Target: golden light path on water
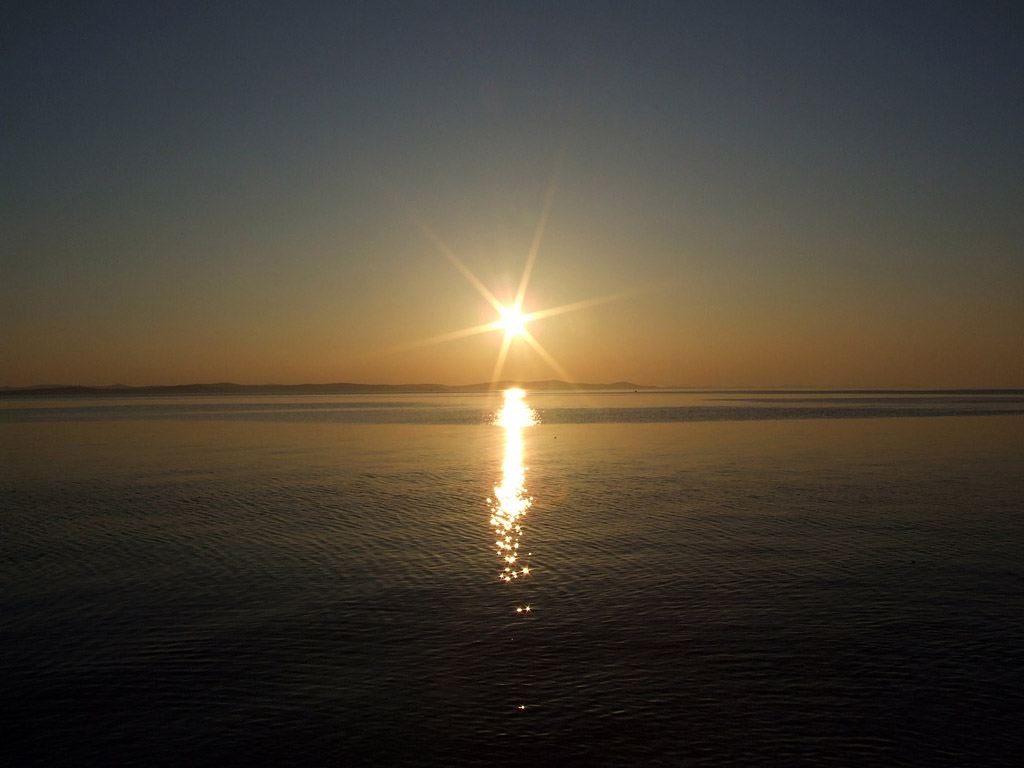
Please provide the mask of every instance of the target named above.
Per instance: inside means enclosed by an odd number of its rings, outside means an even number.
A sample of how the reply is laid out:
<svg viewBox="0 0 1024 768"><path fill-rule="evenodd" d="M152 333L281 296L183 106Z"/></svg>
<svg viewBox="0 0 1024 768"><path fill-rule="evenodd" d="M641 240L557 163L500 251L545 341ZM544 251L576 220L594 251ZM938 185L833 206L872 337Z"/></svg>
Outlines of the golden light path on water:
<svg viewBox="0 0 1024 768"><path fill-rule="evenodd" d="M523 400L525 393L520 389L509 389L504 394L504 403L494 423L505 429L505 448L501 481L494 489L494 496L487 499L491 514L490 523L496 534L495 546L497 554L501 561L500 580L507 582L524 578L530 574L529 565L521 562L519 552L520 539L522 532L522 519L533 502L526 489L525 476L527 469L523 463L523 451L522 430L536 423L536 416ZM526 605L516 607L516 613L530 613L532 606Z"/></svg>

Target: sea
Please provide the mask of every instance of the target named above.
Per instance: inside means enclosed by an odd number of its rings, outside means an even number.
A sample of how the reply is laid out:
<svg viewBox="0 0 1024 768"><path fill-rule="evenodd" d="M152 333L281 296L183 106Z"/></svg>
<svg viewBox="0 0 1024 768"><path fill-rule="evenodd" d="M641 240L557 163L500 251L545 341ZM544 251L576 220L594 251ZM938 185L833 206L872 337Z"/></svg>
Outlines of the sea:
<svg viewBox="0 0 1024 768"><path fill-rule="evenodd" d="M327 396L0 398L0 691L4 765L628 766L807 765L951 766L1017 765L1024 750L1024 392L737 391L729 390Z"/></svg>

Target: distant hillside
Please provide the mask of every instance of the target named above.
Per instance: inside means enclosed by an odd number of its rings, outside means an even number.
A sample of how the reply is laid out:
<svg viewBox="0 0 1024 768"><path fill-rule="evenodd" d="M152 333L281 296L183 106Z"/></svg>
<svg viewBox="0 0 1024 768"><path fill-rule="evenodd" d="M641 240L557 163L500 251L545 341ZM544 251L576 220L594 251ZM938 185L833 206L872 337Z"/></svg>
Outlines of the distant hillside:
<svg viewBox="0 0 1024 768"><path fill-rule="evenodd" d="M0 397L50 397L126 395L289 395L445 393L464 393L485 392L516 387L532 391L620 391L653 390L658 387L618 381L610 384L570 383L558 380L523 382L506 381L453 386L437 384L406 384L398 385L347 383L280 385L273 384L257 385L236 384L227 382L200 384L147 386L136 387L117 385L101 387L79 386L44 386L0 389Z"/></svg>

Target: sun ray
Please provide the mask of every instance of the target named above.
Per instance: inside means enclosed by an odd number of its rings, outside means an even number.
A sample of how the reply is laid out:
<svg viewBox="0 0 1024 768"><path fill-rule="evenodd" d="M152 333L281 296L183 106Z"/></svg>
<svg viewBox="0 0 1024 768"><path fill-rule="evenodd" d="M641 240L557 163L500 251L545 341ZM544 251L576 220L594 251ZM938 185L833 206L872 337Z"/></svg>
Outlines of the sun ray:
<svg viewBox="0 0 1024 768"><path fill-rule="evenodd" d="M378 179L377 183L383 191L391 197L394 204L420 231L435 247L467 280L494 309L500 313L503 305L496 297L440 238L432 229L404 200L397 190L382 179Z"/></svg>
<svg viewBox="0 0 1024 768"><path fill-rule="evenodd" d="M561 157L558 162L549 184L541 215L536 228L513 306L517 310L521 309L543 235L545 230L548 217L552 206L560 172Z"/></svg>
<svg viewBox="0 0 1024 768"><path fill-rule="evenodd" d="M490 381L490 388L493 389L495 385L499 380L509 348L510 349L512 337L507 334L503 338L494 369Z"/></svg>
<svg viewBox="0 0 1024 768"><path fill-rule="evenodd" d="M501 329L505 326L501 320L491 322L442 334L424 339L390 347L387 351L391 353L406 351L417 348L448 342Z"/></svg>
<svg viewBox="0 0 1024 768"><path fill-rule="evenodd" d="M390 348L389 352L397 352L461 339L498 330L504 332L490 380L491 389L499 381L512 345L517 338L522 338L557 375L567 382L573 383L573 377L526 328L529 323L623 299L641 292L640 289L601 296L523 314L522 309L555 197L560 175L562 158L560 154L548 184L543 205L513 302L506 306L440 238L423 219L410 208L392 188L380 183L390 194L396 205L427 239L494 309L499 317L492 321Z"/></svg>
<svg viewBox="0 0 1024 768"><path fill-rule="evenodd" d="M568 383L574 383L574 380L570 373L560 365L547 351L534 336L527 331L521 335L527 342L562 379Z"/></svg>
<svg viewBox="0 0 1024 768"><path fill-rule="evenodd" d="M494 295L458 257L455 253L442 242L429 228L426 224L414 216L414 220L435 246L477 290L492 306L496 310L500 313L503 308L502 304Z"/></svg>
<svg viewBox="0 0 1024 768"><path fill-rule="evenodd" d="M638 290L625 291L584 300L530 313L523 316L523 322L525 323L603 304L621 300L642 292Z"/></svg>

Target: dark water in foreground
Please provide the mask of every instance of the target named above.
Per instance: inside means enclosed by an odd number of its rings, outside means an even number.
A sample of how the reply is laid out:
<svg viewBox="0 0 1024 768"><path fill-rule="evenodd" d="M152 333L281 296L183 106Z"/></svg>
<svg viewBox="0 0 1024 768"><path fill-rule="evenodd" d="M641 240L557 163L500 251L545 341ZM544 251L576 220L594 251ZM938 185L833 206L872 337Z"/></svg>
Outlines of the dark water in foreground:
<svg viewBox="0 0 1024 768"><path fill-rule="evenodd" d="M1019 395L887 397L526 394L541 423L524 428L493 425L501 396L117 399L0 402L0 675L8 764L728 765L739 764L1016 765L1024 743L1024 398ZM511 581L494 543L503 487L524 509Z"/></svg>

